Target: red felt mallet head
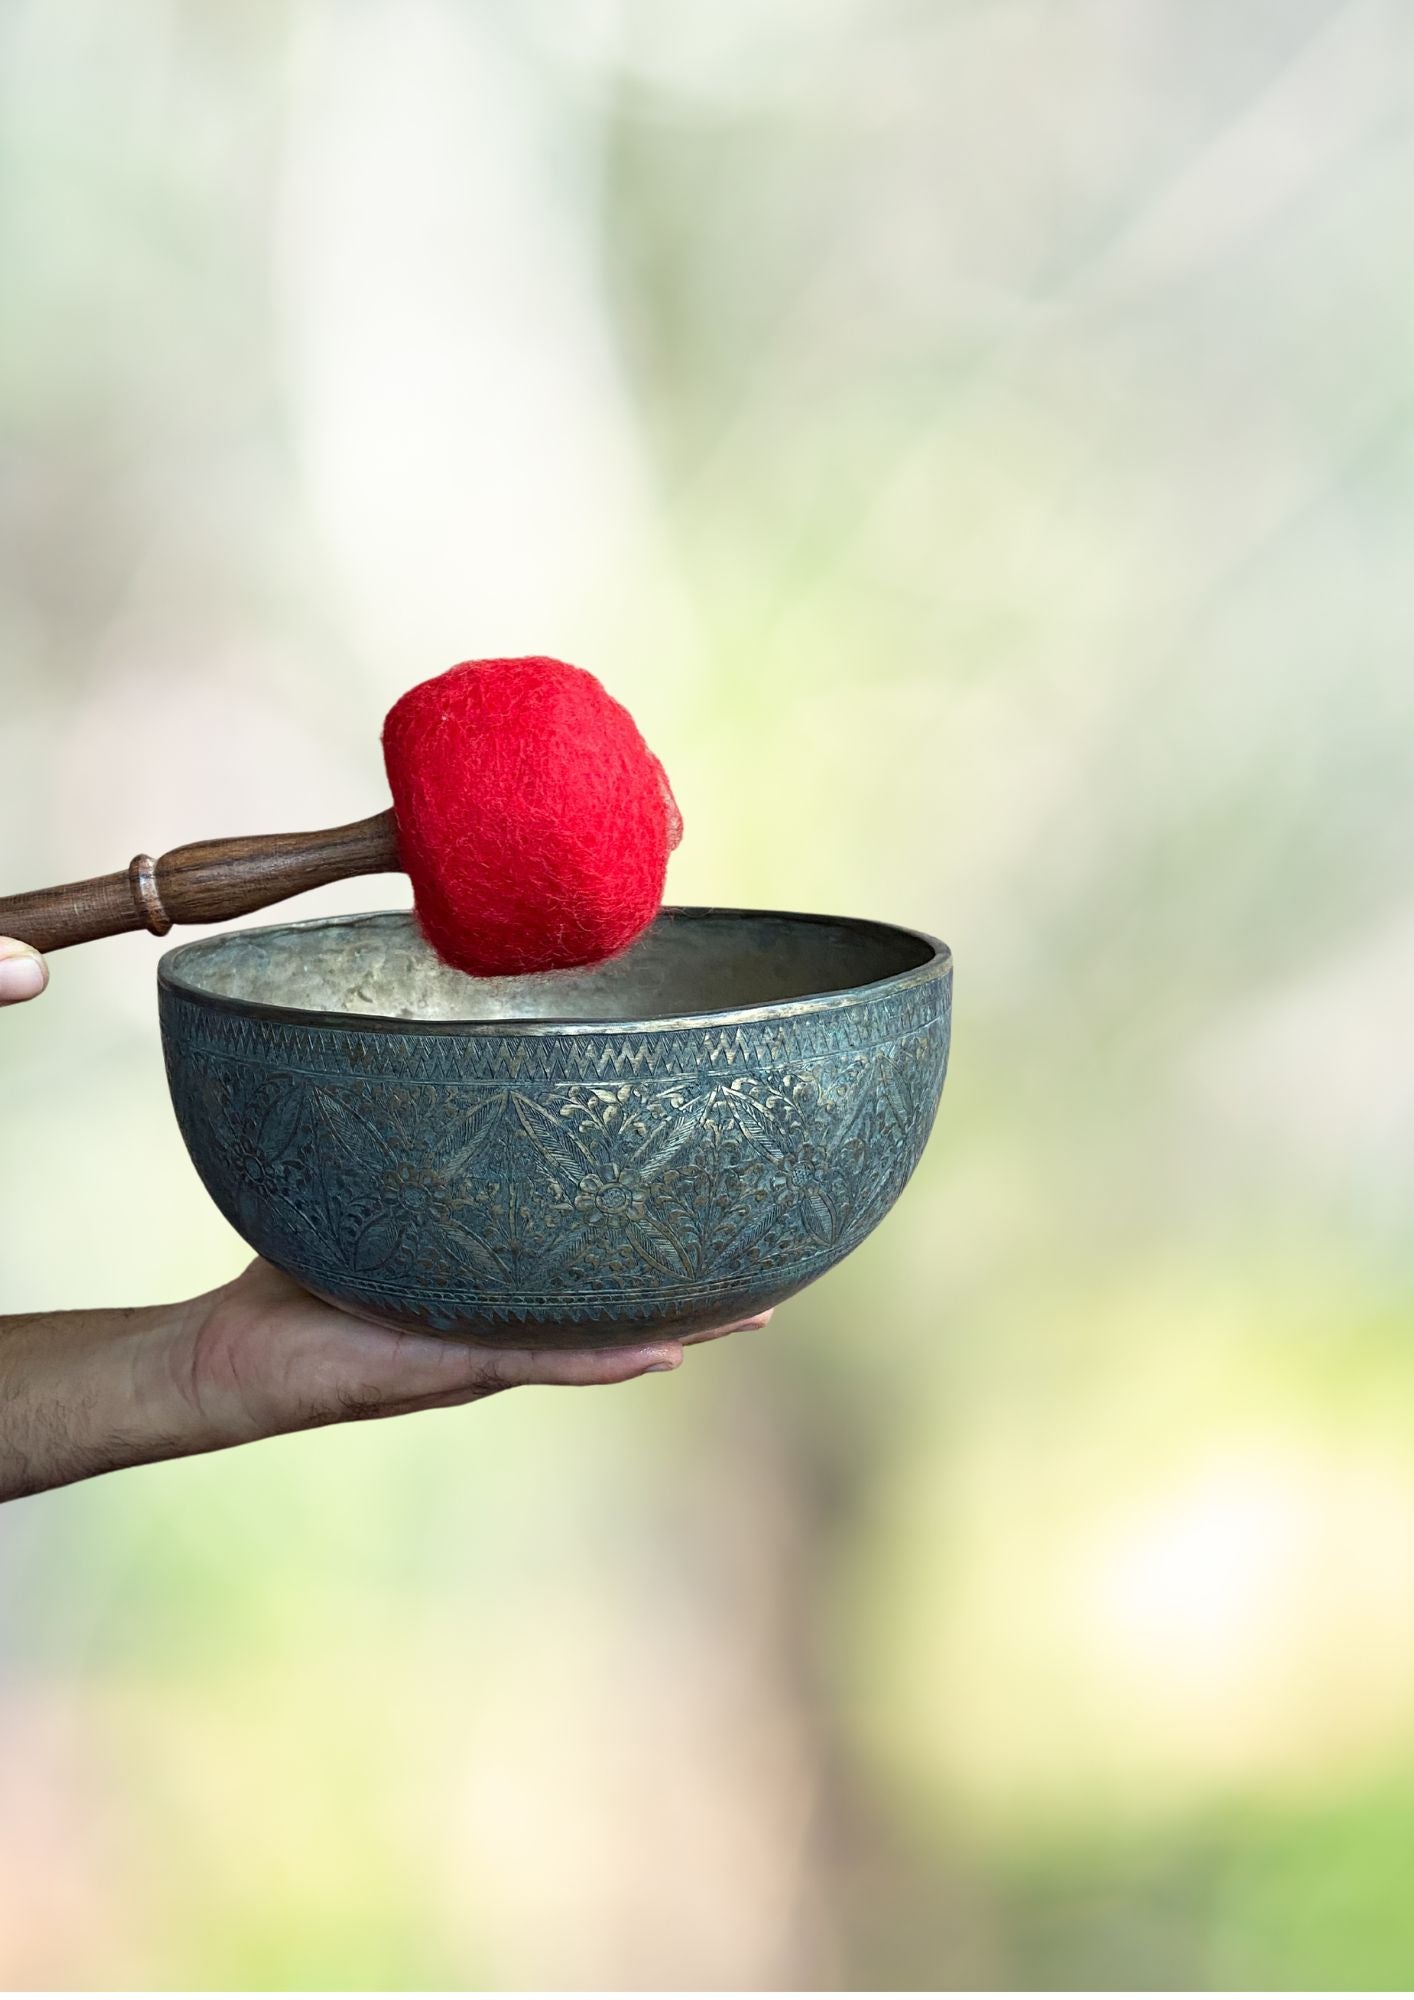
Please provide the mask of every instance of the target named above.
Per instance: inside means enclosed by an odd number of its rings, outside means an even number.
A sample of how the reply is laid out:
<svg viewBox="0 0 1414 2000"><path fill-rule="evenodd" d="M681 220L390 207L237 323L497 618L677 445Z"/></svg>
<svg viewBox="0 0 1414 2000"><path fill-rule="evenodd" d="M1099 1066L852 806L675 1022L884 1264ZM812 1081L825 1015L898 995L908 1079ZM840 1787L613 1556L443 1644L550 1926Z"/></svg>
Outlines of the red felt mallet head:
<svg viewBox="0 0 1414 2000"><path fill-rule="evenodd" d="M624 948L651 922L661 904L668 856L680 837L681 823L665 773L629 714L591 674L561 661L537 656L465 662L407 691L388 713L382 739L403 864L412 882L416 914L430 945L453 966L481 977L594 964Z"/></svg>

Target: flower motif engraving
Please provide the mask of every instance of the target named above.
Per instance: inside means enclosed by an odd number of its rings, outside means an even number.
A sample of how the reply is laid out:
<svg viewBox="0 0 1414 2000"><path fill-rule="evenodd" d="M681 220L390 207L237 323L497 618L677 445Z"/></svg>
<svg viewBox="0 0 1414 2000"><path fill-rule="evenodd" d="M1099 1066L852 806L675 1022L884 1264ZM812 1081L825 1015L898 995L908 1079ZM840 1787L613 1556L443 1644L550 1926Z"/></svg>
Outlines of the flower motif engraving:
<svg viewBox="0 0 1414 2000"><path fill-rule="evenodd" d="M644 1213L647 1196L642 1175L634 1168L614 1163L607 1168L604 1174L590 1173L583 1177L573 1200L576 1211L596 1215L602 1220L617 1222L640 1219Z"/></svg>

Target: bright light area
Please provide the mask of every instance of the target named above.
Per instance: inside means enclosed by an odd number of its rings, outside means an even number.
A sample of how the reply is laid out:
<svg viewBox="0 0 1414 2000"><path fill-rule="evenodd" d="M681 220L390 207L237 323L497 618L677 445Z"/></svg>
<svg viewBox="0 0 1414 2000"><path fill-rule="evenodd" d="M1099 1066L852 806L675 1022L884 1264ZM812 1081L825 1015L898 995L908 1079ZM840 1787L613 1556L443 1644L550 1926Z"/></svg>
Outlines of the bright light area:
<svg viewBox="0 0 1414 2000"><path fill-rule="evenodd" d="M1075 1608L1086 1676L1104 1693L1116 1730L1141 1729L1150 1743L1214 1775L1320 1766L1334 1749L1406 1734L1414 1723L1414 1471L1407 1465L1264 1441L1224 1446L1180 1473L1171 1485L1121 1511L1087 1537L1077 1554Z"/></svg>

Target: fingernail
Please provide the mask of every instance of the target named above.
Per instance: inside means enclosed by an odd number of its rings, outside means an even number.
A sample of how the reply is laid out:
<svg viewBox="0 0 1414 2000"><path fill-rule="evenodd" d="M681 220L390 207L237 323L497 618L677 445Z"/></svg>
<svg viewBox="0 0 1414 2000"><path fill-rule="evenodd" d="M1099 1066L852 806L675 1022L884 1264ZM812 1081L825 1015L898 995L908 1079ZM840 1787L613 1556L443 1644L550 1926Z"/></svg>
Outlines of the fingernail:
<svg viewBox="0 0 1414 2000"><path fill-rule="evenodd" d="M666 1372L674 1372L677 1363L664 1360L652 1364L643 1372L647 1373Z"/></svg>
<svg viewBox="0 0 1414 2000"><path fill-rule="evenodd" d="M12 956L0 959L0 1004L8 1004L32 999L42 991L45 983L44 968L39 956L22 948Z"/></svg>

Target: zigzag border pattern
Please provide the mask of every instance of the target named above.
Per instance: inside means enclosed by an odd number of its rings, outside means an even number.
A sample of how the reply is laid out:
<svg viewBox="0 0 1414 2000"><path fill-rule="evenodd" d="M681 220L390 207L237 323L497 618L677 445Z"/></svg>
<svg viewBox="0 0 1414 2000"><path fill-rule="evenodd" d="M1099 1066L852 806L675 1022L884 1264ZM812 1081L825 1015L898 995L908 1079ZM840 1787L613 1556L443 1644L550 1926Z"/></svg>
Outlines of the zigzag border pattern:
<svg viewBox="0 0 1414 2000"><path fill-rule="evenodd" d="M309 1027L233 1013L163 988L159 1000L164 1044L183 1049L185 1058L245 1062L304 1076L450 1082L587 1081L647 1076L659 1079L708 1071L727 1074L858 1053L898 1041L951 1019L951 970L945 967L938 975L871 1000L841 996L840 1004L726 1026L714 1024L596 1033L378 1033L333 1026Z"/></svg>

